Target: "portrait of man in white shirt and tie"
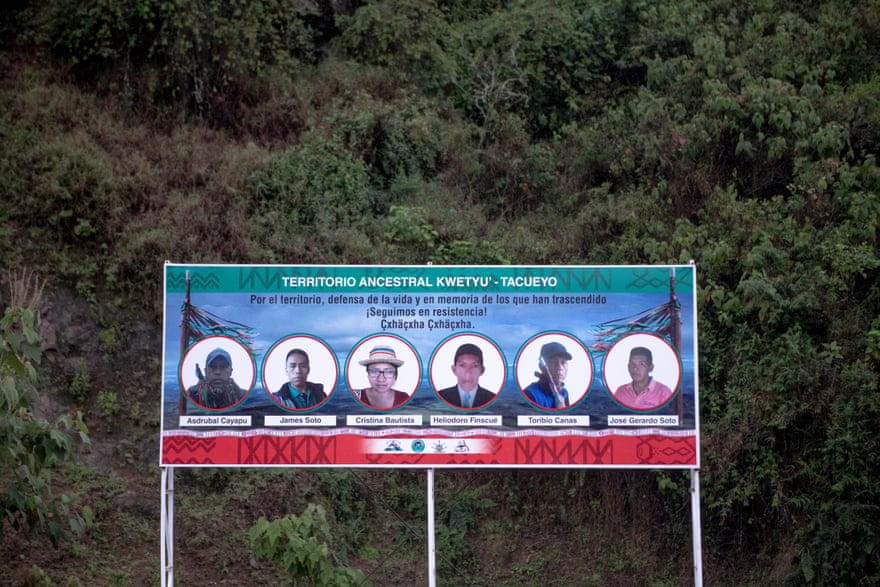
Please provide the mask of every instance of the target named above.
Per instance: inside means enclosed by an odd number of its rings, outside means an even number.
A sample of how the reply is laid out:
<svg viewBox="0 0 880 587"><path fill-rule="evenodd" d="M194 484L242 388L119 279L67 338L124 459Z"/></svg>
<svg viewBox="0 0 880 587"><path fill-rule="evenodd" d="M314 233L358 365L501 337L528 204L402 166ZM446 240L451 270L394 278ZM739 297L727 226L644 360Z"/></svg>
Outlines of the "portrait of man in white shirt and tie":
<svg viewBox="0 0 880 587"><path fill-rule="evenodd" d="M457 380L456 385L437 391L441 398L452 406L464 409L477 409L492 401L495 397L494 393L479 385L479 379L485 372L482 350L476 345L471 343L466 343L459 346L456 351L451 369Z"/></svg>

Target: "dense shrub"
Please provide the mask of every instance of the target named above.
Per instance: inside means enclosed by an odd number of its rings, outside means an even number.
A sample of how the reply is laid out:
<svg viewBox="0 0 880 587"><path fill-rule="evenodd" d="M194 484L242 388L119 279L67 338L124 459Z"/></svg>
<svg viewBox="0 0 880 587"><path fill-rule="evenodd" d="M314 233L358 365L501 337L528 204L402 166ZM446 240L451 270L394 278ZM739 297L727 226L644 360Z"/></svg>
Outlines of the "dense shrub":
<svg viewBox="0 0 880 587"><path fill-rule="evenodd" d="M304 262L308 259L332 260L338 254L339 238L343 239L342 234L360 231L369 223L377 204L367 165L360 159L355 158L338 140L329 140L315 131L304 136L301 143L269 161L265 169L255 173L250 180L252 196L256 206L255 217L266 240L264 245L275 262Z"/></svg>
<svg viewBox="0 0 880 587"><path fill-rule="evenodd" d="M442 49L442 40L449 35L449 28L440 11L434 3L421 0L376 0L367 3L351 16L339 18L341 33L337 43L343 54L359 62L387 67L391 76L409 79L429 89L435 89L443 83L447 59Z"/></svg>
<svg viewBox="0 0 880 587"><path fill-rule="evenodd" d="M24 529L43 532L55 543L72 533L81 536L92 520L92 510L84 505L81 513L75 510L70 495L53 493L51 471L72 454L76 445L74 434L78 433L79 441L90 442L80 414L74 419L66 415L59 416L55 422L49 422L34 413L32 406L37 375L36 367L41 358L40 340L36 331L38 316L32 308L21 307L16 304L33 305L38 301L42 287L31 273L9 274L12 291L23 294L23 299L11 300L0 320L0 441L3 447L0 457L0 536L5 532Z"/></svg>
<svg viewBox="0 0 880 587"><path fill-rule="evenodd" d="M365 163L370 173L372 183L378 188L387 189L395 179L406 177L430 179L437 171L445 145L441 135L443 122L435 108L428 102L412 98L402 103L377 99L363 92L338 105L333 114L326 122L330 126L335 137L356 157Z"/></svg>
<svg viewBox="0 0 880 587"><path fill-rule="evenodd" d="M507 112L517 113L527 119L529 131L540 137L552 134L579 117L594 112L599 105L594 99L603 95L601 89L610 79L620 52L619 43L636 15L622 3L613 0L599 3L568 2L554 3L514 3L509 9L496 11L476 21L463 23L456 28L456 35L446 42L447 50L455 59L454 95L462 107L481 124L494 124Z"/></svg>
<svg viewBox="0 0 880 587"><path fill-rule="evenodd" d="M242 103L264 99L269 77L293 75L300 64L312 62L315 57L314 31L306 19L317 15L317 7L309 3L289 3L278 0L261 0L254 2L229 2L213 0L199 3L178 2L99 0L85 2L54 0L45 5L45 35L59 56L68 60L84 79L106 70L112 70L110 90L120 91L123 99L148 111L187 112L234 131Z"/></svg>

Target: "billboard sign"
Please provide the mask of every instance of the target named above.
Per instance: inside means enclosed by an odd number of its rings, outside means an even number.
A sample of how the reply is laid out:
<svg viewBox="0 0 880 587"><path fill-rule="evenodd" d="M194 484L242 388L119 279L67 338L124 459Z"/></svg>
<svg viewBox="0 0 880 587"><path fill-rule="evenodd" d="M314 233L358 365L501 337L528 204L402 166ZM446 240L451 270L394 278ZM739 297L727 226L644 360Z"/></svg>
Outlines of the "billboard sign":
<svg viewBox="0 0 880 587"><path fill-rule="evenodd" d="M161 466L462 467L557 467L698 468L699 458L695 266L401 266L179 265L165 265Z"/></svg>

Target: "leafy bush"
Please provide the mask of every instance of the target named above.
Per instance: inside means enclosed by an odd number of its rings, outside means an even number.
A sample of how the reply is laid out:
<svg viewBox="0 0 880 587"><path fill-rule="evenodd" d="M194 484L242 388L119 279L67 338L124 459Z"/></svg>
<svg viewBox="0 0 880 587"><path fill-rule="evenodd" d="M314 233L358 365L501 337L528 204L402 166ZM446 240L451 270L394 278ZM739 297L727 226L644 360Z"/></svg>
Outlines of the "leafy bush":
<svg viewBox="0 0 880 587"><path fill-rule="evenodd" d="M3 488L0 498L0 532L7 524L13 529L26 528L45 532L54 543L68 535L65 523L77 534L82 534L91 520L90 510L86 507L81 514L70 509L71 498L67 495L52 495L49 472L72 453L75 441L70 432L78 431L81 442L89 442L85 427L78 415L76 421L65 415L50 423L35 416L30 408L30 395L37 376L34 365L40 361L39 339L35 331L36 316L32 310L9 306L0 320L0 443L4 448L0 453L0 484Z"/></svg>
<svg viewBox="0 0 880 587"><path fill-rule="evenodd" d="M361 548L368 540L373 519L369 507L369 495L365 486L351 470L323 469L317 472L317 477L324 485L323 495L328 499L334 517L337 535L336 542L338 546L340 559L346 561L348 548Z"/></svg>
<svg viewBox="0 0 880 587"><path fill-rule="evenodd" d="M403 178L431 178L435 173L443 152L442 124L437 113L428 102L411 99L401 104L379 100L362 92L344 100L339 100L327 122L330 126L334 139L367 165L373 185L381 189L386 188L396 180Z"/></svg>
<svg viewBox="0 0 880 587"><path fill-rule="evenodd" d="M185 111L234 129L243 102L263 96L266 80L272 76L292 74L301 64L314 59L314 32L305 21L318 11L311 3L288 3L281 0L268 0L228 2L215 0L197 3L180 2L100 0L85 3L68 0L54 0L45 6L46 38L60 55L70 60L87 79L93 79L99 71L114 70L114 87L135 95L137 102L154 112L183 105Z"/></svg>
<svg viewBox="0 0 880 587"><path fill-rule="evenodd" d="M437 517L436 540L439 557L438 571L443 575L451 576L464 574L467 569L473 569L477 564L477 558L468 533L479 525L479 521L498 505L493 499L483 496L486 487L479 487L474 489L460 492L444 503L439 504Z"/></svg>
<svg viewBox="0 0 880 587"><path fill-rule="evenodd" d="M297 585L304 579L308 585L336 587L367 585L363 573L358 570L339 564L332 549L332 536L323 506L312 504L300 516L292 515L271 521L261 518L251 528L248 533L248 541L257 556L276 563L285 570L291 580L290 585Z"/></svg>
<svg viewBox="0 0 880 587"><path fill-rule="evenodd" d="M76 371L70 385L70 391L74 401L81 406L85 404L89 397L92 391L92 383L88 365L85 358L80 358L77 362Z"/></svg>
<svg viewBox="0 0 880 587"><path fill-rule="evenodd" d="M448 26L441 12L433 3L420 0L374 0L361 7L350 17L342 17L338 19L342 33L336 42L345 55L360 62L387 67L402 77L408 77L430 89L435 89L444 82L447 57L441 47L442 40L449 35Z"/></svg>
<svg viewBox="0 0 880 587"><path fill-rule="evenodd" d="M496 11L479 20L463 23L457 29L458 35L447 42L449 53L455 57L456 73L452 80L459 103L483 124L493 124L506 113L517 113L528 119L530 131L537 136L547 136L558 130L577 116L596 107L590 100L596 93L596 87L608 81L619 51L618 44L626 28L633 25L636 15L626 8L627 3L612 0L600 3L563 2L547 3L514 3L509 9Z"/></svg>
<svg viewBox="0 0 880 587"><path fill-rule="evenodd" d="M280 247L272 247L282 256L289 251L301 253L312 248L316 238L336 229L362 224L373 213L372 193L367 166L344 149L338 140L327 140L316 131L304 136L301 144L277 156L267 164L265 169L254 174L250 181L253 197L259 208L259 220L263 227L267 238L279 243Z"/></svg>
<svg viewBox="0 0 880 587"><path fill-rule="evenodd" d="M798 198L742 201L719 193L705 211L704 226L696 228L681 224L679 234L690 232L696 256L710 263L701 277L706 304L701 315L701 402L705 431L707 524L718 529L713 538L721 544L747 544L771 529L798 528L801 517L811 521L797 531L806 542L793 582L855 584L876 573L878 554L875 529L880 521L880 512L874 506L880 486L867 480L878 473L875 442L864 433L877 416L875 408L866 405L861 390L876 386L876 374L864 364L866 317L873 315L874 291L858 301L853 301L854 272L838 268L849 264L824 251L852 252L849 231L825 231L795 220L804 202ZM876 274L877 258L859 255L850 258L861 267L855 273ZM737 222L739 229L723 238L711 237L711 227ZM856 553L849 544L861 544L864 549ZM852 212L864 213L857 205Z"/></svg>

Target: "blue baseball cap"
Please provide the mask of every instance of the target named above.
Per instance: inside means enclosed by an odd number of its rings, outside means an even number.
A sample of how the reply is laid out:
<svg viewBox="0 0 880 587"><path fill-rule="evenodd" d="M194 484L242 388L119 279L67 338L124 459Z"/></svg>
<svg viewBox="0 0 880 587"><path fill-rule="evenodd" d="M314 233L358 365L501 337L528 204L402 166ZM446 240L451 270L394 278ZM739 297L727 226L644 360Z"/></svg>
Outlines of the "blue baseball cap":
<svg viewBox="0 0 880 587"><path fill-rule="evenodd" d="M558 356L564 356L567 360L571 360L572 356L560 342L550 342L545 344L541 348L541 358L548 360L551 358Z"/></svg>
<svg viewBox="0 0 880 587"><path fill-rule="evenodd" d="M210 366L214 360L218 358L222 358L231 366L232 363L230 355L227 351L223 349L218 347L210 352L207 357L206 362L206 366Z"/></svg>

